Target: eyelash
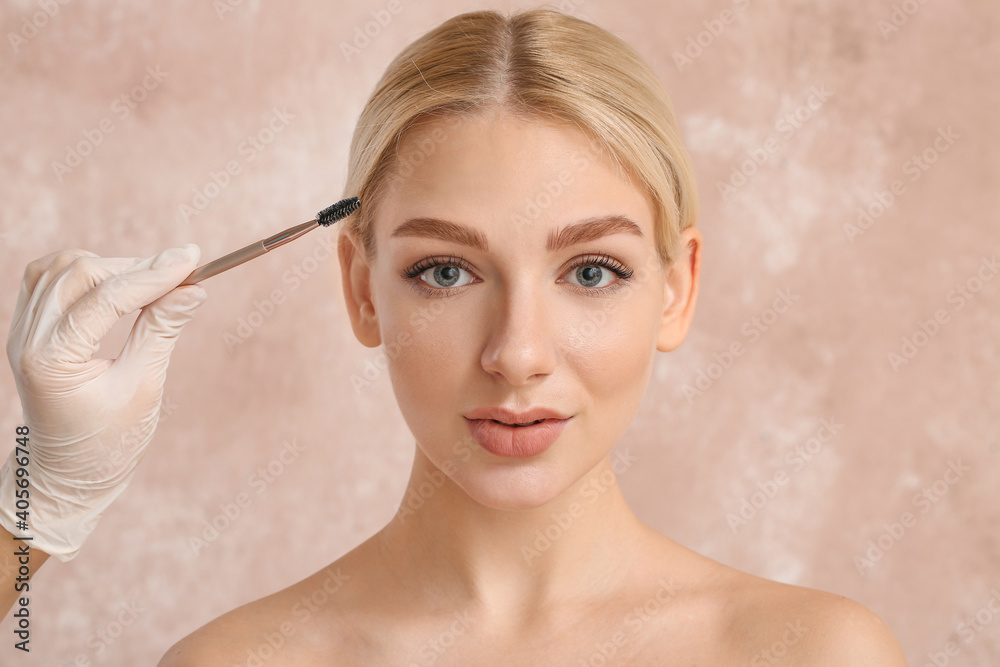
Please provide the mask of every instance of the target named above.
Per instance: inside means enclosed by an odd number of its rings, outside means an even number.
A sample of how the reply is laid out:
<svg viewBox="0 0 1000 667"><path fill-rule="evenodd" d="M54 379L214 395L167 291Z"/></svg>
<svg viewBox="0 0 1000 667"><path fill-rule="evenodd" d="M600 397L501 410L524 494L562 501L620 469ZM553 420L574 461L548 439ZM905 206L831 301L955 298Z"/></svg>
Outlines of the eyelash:
<svg viewBox="0 0 1000 667"><path fill-rule="evenodd" d="M439 257L428 256L403 271L400 276L408 280L413 288L428 297L442 297L447 296L465 286L450 288L441 288L429 287L420 279L420 275L432 268L439 266L455 266L472 274L471 265L462 257L449 256ZM579 258L567 269L567 273L583 266L598 266L610 270L618 276L619 280L608 286L600 288L585 287L570 284L576 291L593 296L604 296L609 295L625 287L633 275L634 271L605 253L585 255Z"/></svg>

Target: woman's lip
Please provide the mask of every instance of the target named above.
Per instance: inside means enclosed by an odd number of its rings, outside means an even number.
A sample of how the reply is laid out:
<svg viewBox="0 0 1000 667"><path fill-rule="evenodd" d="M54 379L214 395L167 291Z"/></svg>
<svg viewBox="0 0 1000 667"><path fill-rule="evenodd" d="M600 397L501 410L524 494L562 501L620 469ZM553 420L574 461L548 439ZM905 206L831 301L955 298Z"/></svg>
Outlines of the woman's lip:
<svg viewBox="0 0 1000 667"><path fill-rule="evenodd" d="M533 420L529 422L523 423L512 423L504 422L501 420L492 419L489 421L493 421L504 425L511 426L522 426L520 427L532 425L538 423L545 420L540 419L538 420Z"/></svg>
<svg viewBox="0 0 1000 667"><path fill-rule="evenodd" d="M488 406L474 409L464 414L467 419L493 419L508 424L527 423L541 419L564 419L572 416L556 409L543 406L533 406L525 409L513 410L498 406L494 407Z"/></svg>
<svg viewBox="0 0 1000 667"><path fill-rule="evenodd" d="M572 418L563 419L545 419L536 424L525 426L513 426L501 423L491 419L466 419L469 430L476 442L484 449L498 456L523 458L538 455L550 447L559 436Z"/></svg>

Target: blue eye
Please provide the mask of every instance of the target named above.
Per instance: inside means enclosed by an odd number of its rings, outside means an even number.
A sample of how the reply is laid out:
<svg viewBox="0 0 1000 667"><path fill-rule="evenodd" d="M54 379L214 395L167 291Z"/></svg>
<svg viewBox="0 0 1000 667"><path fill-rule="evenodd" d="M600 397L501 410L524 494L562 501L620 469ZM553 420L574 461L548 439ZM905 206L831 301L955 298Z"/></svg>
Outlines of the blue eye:
<svg viewBox="0 0 1000 667"><path fill-rule="evenodd" d="M414 288L440 292L447 292L449 288L459 287L469 284L469 282L457 284L461 271L471 272L471 266L462 258L448 257L442 258L426 257L404 271L402 277L413 281ZM441 286L437 288L424 286L417 283L424 283L428 285L437 284ZM426 280L421 276L428 273L431 277Z"/></svg>
<svg viewBox="0 0 1000 667"><path fill-rule="evenodd" d="M604 253L596 256L585 256L576 261L567 272L581 281L580 287L604 291L617 289L632 277L634 271ZM619 280L611 285L598 286L603 278L611 278L615 274Z"/></svg>
<svg viewBox="0 0 1000 667"><path fill-rule="evenodd" d="M428 256L402 272L401 277L409 281L414 289L426 296L447 296L457 289L473 283L472 279L459 283L462 271L472 274L472 268L464 258L451 256L439 257ZM602 253L595 255L586 255L577 259L564 275L571 274L581 282L568 282L576 291L593 296L603 296L614 292L626 286L634 271L606 254ZM618 280L609 284L601 284L605 278L617 276Z"/></svg>
<svg viewBox="0 0 1000 667"><path fill-rule="evenodd" d="M580 286L595 287L598 282L599 283L604 276L604 271L601 267L593 266L585 266L576 268L574 275L587 283L586 285L582 285ZM607 277L611 277L609 273Z"/></svg>

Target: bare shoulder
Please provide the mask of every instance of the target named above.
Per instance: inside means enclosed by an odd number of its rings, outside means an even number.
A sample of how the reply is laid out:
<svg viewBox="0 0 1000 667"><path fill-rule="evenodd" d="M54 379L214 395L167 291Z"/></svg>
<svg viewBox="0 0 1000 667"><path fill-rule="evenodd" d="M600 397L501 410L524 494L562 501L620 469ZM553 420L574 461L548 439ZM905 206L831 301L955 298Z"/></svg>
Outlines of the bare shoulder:
<svg viewBox="0 0 1000 667"><path fill-rule="evenodd" d="M861 603L833 593L772 581L740 572L732 578L731 598L732 612L727 621L729 639L735 644L751 666L767 665L786 660L791 664L819 667L862 667L868 665L882 667L906 667L907 663L903 652L893 632L879 616Z"/></svg>
<svg viewBox="0 0 1000 667"><path fill-rule="evenodd" d="M900 644L887 624L874 612L862 604L842 596L823 593L829 600L816 602L809 617L817 632L796 653L799 660L820 667L852 666L907 667L907 662Z"/></svg>
<svg viewBox="0 0 1000 667"><path fill-rule="evenodd" d="M213 620L175 643L160 660L157 667L221 667L252 664L266 664L270 667L282 665L311 665L318 651L328 655L339 647L330 643L341 640L341 634L329 631L338 623L339 602L337 594L348 577L334 564L287 588L239 607ZM321 644L316 637L323 637Z"/></svg>

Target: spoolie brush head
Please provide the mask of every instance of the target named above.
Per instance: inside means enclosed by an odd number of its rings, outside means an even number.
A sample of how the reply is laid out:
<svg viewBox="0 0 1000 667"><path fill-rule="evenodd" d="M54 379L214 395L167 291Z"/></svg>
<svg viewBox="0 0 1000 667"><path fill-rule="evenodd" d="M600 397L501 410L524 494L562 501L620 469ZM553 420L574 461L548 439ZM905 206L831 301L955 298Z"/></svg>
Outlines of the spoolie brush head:
<svg viewBox="0 0 1000 667"><path fill-rule="evenodd" d="M316 218L320 226L328 226L349 215L355 211L360 207L360 201L358 197L351 197L337 202L318 213Z"/></svg>

